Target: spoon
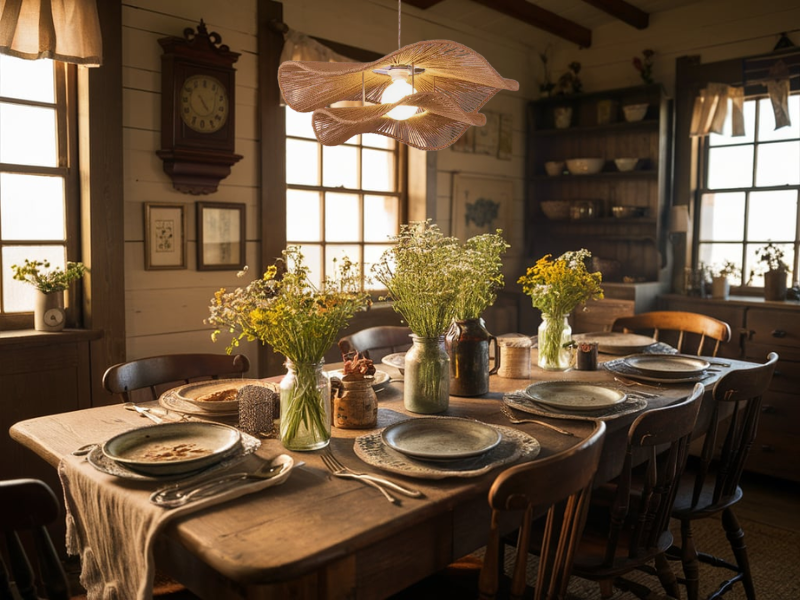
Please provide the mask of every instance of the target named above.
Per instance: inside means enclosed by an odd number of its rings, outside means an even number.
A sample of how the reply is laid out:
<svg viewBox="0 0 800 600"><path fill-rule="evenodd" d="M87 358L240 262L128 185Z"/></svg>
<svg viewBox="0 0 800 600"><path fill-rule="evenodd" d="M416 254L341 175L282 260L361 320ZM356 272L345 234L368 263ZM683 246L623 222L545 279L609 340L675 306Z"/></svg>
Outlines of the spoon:
<svg viewBox="0 0 800 600"><path fill-rule="evenodd" d="M137 405L132 402L128 402L123 405L126 410L134 411L138 412L141 416L146 417L158 424L163 423L163 419L151 413L149 408L143 407Z"/></svg>
<svg viewBox="0 0 800 600"><path fill-rule="evenodd" d="M286 463L274 464L266 462L254 471L248 472L238 472L200 483L177 485L169 486L156 491L150 496L150 501L158 505L169 508L181 506L191 501L206 498L233 488L240 482L248 480L265 480L274 478L283 473L286 467Z"/></svg>

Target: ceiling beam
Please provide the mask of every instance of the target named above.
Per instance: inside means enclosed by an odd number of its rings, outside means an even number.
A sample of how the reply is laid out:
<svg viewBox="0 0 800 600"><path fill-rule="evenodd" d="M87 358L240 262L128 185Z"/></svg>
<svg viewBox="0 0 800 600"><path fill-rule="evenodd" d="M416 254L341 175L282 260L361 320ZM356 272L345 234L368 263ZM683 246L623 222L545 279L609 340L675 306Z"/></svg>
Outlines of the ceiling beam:
<svg viewBox="0 0 800 600"><path fill-rule="evenodd" d="M581 47L587 48L591 46L592 31L576 23L524 0L473 0L473 1L499 12L577 44Z"/></svg>
<svg viewBox="0 0 800 600"><path fill-rule="evenodd" d="M403 0L404 3L415 7L421 9L427 9L443 1L444 0Z"/></svg>
<svg viewBox="0 0 800 600"><path fill-rule="evenodd" d="M582 0L586 3L607 13L640 30L645 29L649 26L649 14L624 0Z"/></svg>

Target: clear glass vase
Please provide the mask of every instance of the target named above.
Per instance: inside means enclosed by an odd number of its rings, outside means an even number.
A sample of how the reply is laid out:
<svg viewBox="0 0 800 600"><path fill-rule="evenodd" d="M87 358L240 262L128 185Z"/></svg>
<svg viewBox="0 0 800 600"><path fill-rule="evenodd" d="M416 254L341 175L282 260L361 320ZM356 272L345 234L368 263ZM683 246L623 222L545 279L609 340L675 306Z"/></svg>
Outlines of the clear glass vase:
<svg viewBox="0 0 800 600"><path fill-rule="evenodd" d="M538 364L542 369L564 371L571 366L573 354L570 344L572 340L572 331L566 316L560 315L550 315L542 314L542 322L538 329Z"/></svg>
<svg viewBox="0 0 800 600"><path fill-rule="evenodd" d="M449 404L450 383L449 358L445 348L444 335L437 338L428 338L411 335L413 344L405 356L404 381L404 407L413 413L430 414L443 412L448 408Z"/></svg>
<svg viewBox="0 0 800 600"><path fill-rule="evenodd" d="M331 408L330 383L323 371L324 360L317 363L296 363L286 360L287 373L280 383L280 432L281 442L286 449L297 451L309 451L319 449L328 445L331 437Z"/></svg>

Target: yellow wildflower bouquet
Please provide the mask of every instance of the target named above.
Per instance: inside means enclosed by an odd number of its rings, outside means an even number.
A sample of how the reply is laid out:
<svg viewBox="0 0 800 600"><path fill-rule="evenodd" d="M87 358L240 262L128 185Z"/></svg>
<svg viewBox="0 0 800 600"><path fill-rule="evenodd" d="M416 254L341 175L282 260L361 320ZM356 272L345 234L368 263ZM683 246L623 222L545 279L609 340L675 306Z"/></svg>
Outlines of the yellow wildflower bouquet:
<svg viewBox="0 0 800 600"><path fill-rule="evenodd" d="M291 247L283 252L283 258L267 269L262 278L232 292L222 289L216 292L210 307L210 316L206 322L217 327L211 338L216 340L224 328L233 335L227 352L239 345L240 339L259 340L290 360L298 382L289 398L281 397L281 438L285 446L300 449L293 441L296 436L309 436L317 443L326 443L330 436L330 427L326 420L326 400L316 390L316 367L355 313L368 305L370 296L362 291L358 265L345 258L338 267L336 277L327 279L319 290L309 279L309 269L305 265L299 247Z"/></svg>

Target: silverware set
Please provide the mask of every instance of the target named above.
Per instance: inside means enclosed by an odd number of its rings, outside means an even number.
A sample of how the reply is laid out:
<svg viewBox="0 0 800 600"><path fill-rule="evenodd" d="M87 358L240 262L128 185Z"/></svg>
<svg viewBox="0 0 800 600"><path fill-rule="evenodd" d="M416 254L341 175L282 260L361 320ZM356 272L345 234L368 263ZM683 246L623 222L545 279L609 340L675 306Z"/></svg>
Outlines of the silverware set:
<svg viewBox="0 0 800 600"><path fill-rule="evenodd" d="M531 423L537 424L553 430L561 434L569 436L574 436L573 433L543 421L528 418L522 419L515 417L510 408L504 405L501 408L502 414L507 417L510 422L514 424Z"/></svg>
<svg viewBox="0 0 800 600"><path fill-rule="evenodd" d="M395 504L398 503L398 499L392 495L388 488L398 493L414 498L419 498L423 496L422 491L407 488L386 479L368 474L354 471L344 466L328 449L320 455L323 463L333 476L343 478L354 479L379 490L387 500Z"/></svg>

